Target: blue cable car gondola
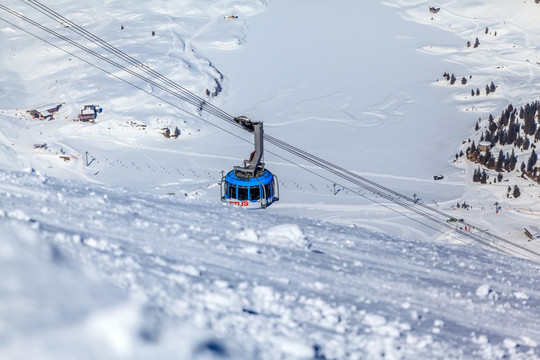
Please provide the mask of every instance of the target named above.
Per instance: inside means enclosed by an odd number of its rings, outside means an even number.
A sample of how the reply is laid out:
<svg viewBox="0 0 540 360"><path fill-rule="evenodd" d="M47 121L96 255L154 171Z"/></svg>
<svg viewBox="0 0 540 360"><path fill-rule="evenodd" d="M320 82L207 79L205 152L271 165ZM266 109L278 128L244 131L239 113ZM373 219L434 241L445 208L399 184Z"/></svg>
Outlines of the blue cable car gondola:
<svg viewBox="0 0 540 360"><path fill-rule="evenodd" d="M234 119L247 130L254 133L255 139L255 150L251 153L249 161L245 159L242 166L237 166L221 179L221 200L227 203L247 208L265 208L274 202L279 200L279 190L277 177L268 170L264 168L263 155L263 126L262 122L253 122L245 116L241 116Z"/></svg>

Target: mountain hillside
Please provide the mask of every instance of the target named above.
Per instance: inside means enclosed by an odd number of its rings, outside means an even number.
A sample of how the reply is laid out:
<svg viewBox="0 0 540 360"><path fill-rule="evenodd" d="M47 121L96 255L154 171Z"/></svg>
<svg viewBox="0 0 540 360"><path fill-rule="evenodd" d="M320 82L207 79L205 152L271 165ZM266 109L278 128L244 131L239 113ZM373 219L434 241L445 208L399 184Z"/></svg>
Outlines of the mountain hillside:
<svg viewBox="0 0 540 360"><path fill-rule="evenodd" d="M533 358L538 356L540 293L538 283L540 265L471 246L440 244L394 237L353 227L342 227L305 219L274 216L191 200L157 196L128 189L47 177L39 174L1 171L0 194L3 209L0 213L2 273L7 275L1 289L2 319L11 326L0 331L2 358L26 358L34 354L44 354L49 358L146 358L150 357L179 358L243 358L441 358Z"/></svg>
<svg viewBox="0 0 540 360"><path fill-rule="evenodd" d="M540 264L520 257L540 253L540 241L526 238L523 227L538 224L538 187L532 180L510 171L497 181L475 182L479 165L458 154L490 128L489 115L536 101L538 17L540 6L534 1L421 2L410 0L371 2L345 1L340 7L312 1L122 1L42 2L9 0L0 5L0 83L0 273L5 274L0 290L0 358L5 359L482 359L540 359ZM266 134L388 189L392 196L384 196L320 168L266 141L264 163L279 177L280 201L264 210L246 211L220 203L221 175L248 158L253 148L253 135L214 116L218 112L263 121ZM518 160L528 159L533 148L519 148ZM509 188L520 188L520 196L507 196ZM487 236L482 247L474 236ZM520 252L503 247L512 242Z"/></svg>

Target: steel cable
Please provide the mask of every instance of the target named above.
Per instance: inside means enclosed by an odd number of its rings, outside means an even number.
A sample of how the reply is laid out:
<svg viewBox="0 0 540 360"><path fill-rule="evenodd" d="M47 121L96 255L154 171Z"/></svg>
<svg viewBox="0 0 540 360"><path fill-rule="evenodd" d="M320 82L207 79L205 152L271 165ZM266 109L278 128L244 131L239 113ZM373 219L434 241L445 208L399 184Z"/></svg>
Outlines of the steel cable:
<svg viewBox="0 0 540 360"><path fill-rule="evenodd" d="M20 0L46 16L62 24L67 24L69 29L107 51L155 78L164 84L158 83L74 41L0 4L1 9L21 19L99 59L108 63L186 102L195 106L201 111L207 112L237 127L242 127L234 121L234 117L184 88L175 82L145 65L54 11L36 1L31 1ZM459 230L445 221L451 216L443 212L420 203L415 203L413 199L375 182L343 168L271 136L264 134L265 140L277 147L302 159L338 177L393 203L402 207L428 220L488 247L497 246L498 250L505 253L517 253L502 244L495 244L489 240L496 239L535 256L540 256L540 254L511 242L503 238L480 229L478 231L490 238L486 239L478 235ZM123 81L204 121L239 138L231 132L187 111L174 104L155 95L128 81L117 76L113 75ZM326 180L331 180L283 157L275 154L279 157L304 169ZM389 208L389 207L371 199L352 189L348 188L348 190L369 200ZM441 231L399 212L398 213L436 231ZM110 72L77 56L80 59L109 74ZM441 220L430 212L446 218ZM52 45L57 46L41 38L40 39ZM19 28L18 26L3 19L1 19ZM528 256L520 252L520 256ZM474 226L467 223L463 225ZM32 35L37 36L23 29Z"/></svg>

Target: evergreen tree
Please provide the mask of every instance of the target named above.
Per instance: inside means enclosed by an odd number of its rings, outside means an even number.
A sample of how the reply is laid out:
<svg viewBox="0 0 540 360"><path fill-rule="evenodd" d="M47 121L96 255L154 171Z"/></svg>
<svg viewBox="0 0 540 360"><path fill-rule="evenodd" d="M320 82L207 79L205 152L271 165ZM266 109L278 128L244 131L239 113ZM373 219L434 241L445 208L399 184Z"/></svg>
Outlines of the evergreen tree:
<svg viewBox="0 0 540 360"><path fill-rule="evenodd" d="M514 144L516 140L517 135L517 131L515 123L515 119L512 119L512 116L508 125L508 129L507 138L506 140L507 144Z"/></svg>
<svg viewBox="0 0 540 360"><path fill-rule="evenodd" d="M501 146L504 146L506 143L506 131L502 130L499 130L497 134L499 140L499 144L500 142Z"/></svg>
<svg viewBox="0 0 540 360"><path fill-rule="evenodd" d="M450 84L453 85L455 83L456 79L455 75L452 73L450 80Z"/></svg>
<svg viewBox="0 0 540 360"><path fill-rule="evenodd" d="M490 90L491 92L495 92L496 91L496 87L493 82L493 80L490 85Z"/></svg>
<svg viewBox="0 0 540 360"><path fill-rule="evenodd" d="M487 165L490 160L492 157L491 152L488 150L485 155L483 159L483 165Z"/></svg>
<svg viewBox="0 0 540 360"><path fill-rule="evenodd" d="M467 79L464 77L462 77L461 81L462 85L465 85L467 83Z"/></svg>
<svg viewBox="0 0 540 360"><path fill-rule="evenodd" d="M501 113L501 116L499 122L500 122L500 126L503 127L508 125L509 121L510 114L509 113L507 110L503 110Z"/></svg>
<svg viewBox="0 0 540 360"><path fill-rule="evenodd" d="M495 170L498 172L501 172L504 164L504 155L502 150L500 150L497 161L495 166Z"/></svg>
<svg viewBox="0 0 540 360"><path fill-rule="evenodd" d="M530 143L528 136L527 138L526 136L523 142L523 150L525 150L525 151L529 149Z"/></svg>
<svg viewBox="0 0 540 360"><path fill-rule="evenodd" d="M520 195L521 194L520 191L519 187L516 184L514 187L513 194L514 198L518 198Z"/></svg>
<svg viewBox="0 0 540 360"><path fill-rule="evenodd" d="M517 162L517 156L515 156L514 148L512 148L512 152L510 158L510 171L513 171L515 169Z"/></svg>
<svg viewBox="0 0 540 360"><path fill-rule="evenodd" d="M480 127L479 126L478 120L475 125L475 131L478 131Z"/></svg>
<svg viewBox="0 0 540 360"><path fill-rule="evenodd" d="M509 172L511 171L510 166L510 156L508 152L507 152L505 157L504 164L504 169Z"/></svg>
<svg viewBox="0 0 540 360"><path fill-rule="evenodd" d="M474 48L477 48L478 47L480 43L478 37L477 37L475 41Z"/></svg>
<svg viewBox="0 0 540 360"><path fill-rule="evenodd" d="M540 140L540 127L538 129L537 127L537 131L536 129L534 140L535 138L535 142L539 140Z"/></svg>
<svg viewBox="0 0 540 360"><path fill-rule="evenodd" d="M479 169L475 169L473 173L473 182L479 182L480 180L480 169L478 168Z"/></svg>
<svg viewBox="0 0 540 360"><path fill-rule="evenodd" d="M474 89L471 89L471 96L475 96L475 94Z"/></svg>
<svg viewBox="0 0 540 360"><path fill-rule="evenodd" d="M527 172L532 172L533 168L536 164L537 160L537 154L536 154L534 149L533 149L530 157L527 163Z"/></svg>
<svg viewBox="0 0 540 360"><path fill-rule="evenodd" d="M486 184L487 182L487 175L484 169L482 172L481 181L480 181L482 184Z"/></svg>
<svg viewBox="0 0 540 360"><path fill-rule="evenodd" d="M497 122L498 128L501 129L504 127L504 111L503 111L500 116L498 121Z"/></svg>
<svg viewBox="0 0 540 360"><path fill-rule="evenodd" d="M488 85L486 85L485 89L486 95L489 95L490 91L490 89Z"/></svg>
<svg viewBox="0 0 540 360"><path fill-rule="evenodd" d="M501 182L503 178L503 174L501 173L499 173L497 177L498 182Z"/></svg>
<svg viewBox="0 0 540 360"><path fill-rule="evenodd" d="M532 112L530 112L525 114L524 132L528 135L534 135L537 129L537 124L534 118L534 116Z"/></svg>
<svg viewBox="0 0 540 360"><path fill-rule="evenodd" d="M490 132L494 134L496 132L497 128L497 124L494 122L492 117L491 117L489 122L489 126L488 127Z"/></svg>
<svg viewBox="0 0 540 360"><path fill-rule="evenodd" d="M487 163L487 167L491 169L493 169L495 166L496 161L494 156L490 156Z"/></svg>

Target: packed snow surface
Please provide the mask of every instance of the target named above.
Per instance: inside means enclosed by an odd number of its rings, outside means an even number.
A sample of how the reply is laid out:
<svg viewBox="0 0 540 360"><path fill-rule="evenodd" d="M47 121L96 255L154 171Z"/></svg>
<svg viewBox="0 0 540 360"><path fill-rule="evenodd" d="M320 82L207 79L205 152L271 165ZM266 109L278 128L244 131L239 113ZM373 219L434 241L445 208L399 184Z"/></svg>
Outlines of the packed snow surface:
<svg viewBox="0 0 540 360"><path fill-rule="evenodd" d="M219 183L223 172L242 162L252 150L252 136L77 48L0 9L0 84L0 274L0 358L5 359L221 359L540 359L540 264L504 255L460 239L455 232L421 225L424 220L266 144L265 165L279 176L280 201L263 211L246 211L220 204ZM478 185L470 181L474 166L462 160L453 162L455 153L473 132L476 120L500 113L509 103L520 106L538 99L539 54L538 49L540 6L533 1L451 1L425 2L409 0L367 2L259 1L63 1L46 5L209 102L234 115L245 115L264 122L266 133L445 212L490 231L533 251L540 251L540 241L527 241L522 227L538 223L538 187L526 179L510 177L500 184ZM114 56L72 32L66 21L54 21L30 6L34 2L7 0L0 4L110 59ZM81 110L90 103L103 109L93 124L76 121ZM494 94L471 97L470 90L493 81L498 85ZM468 85L450 85L442 77L444 71L468 78ZM517 199L504 197L508 185L519 185L523 195ZM32 109L46 115L60 104L52 119L33 119ZM466 47L478 37L479 47Z"/></svg>
<svg viewBox="0 0 540 360"><path fill-rule="evenodd" d="M103 356L111 358L203 358L207 355L217 358L436 358L533 358L540 355L539 285L540 264L500 255L479 247L430 243L420 240L397 238L355 227L346 227L304 219L275 216L191 200L159 196L126 188L111 187L26 173L2 171L0 190L3 210L0 214L2 283L1 290L3 327L0 332L2 358L26 358L43 353L49 358L94 358Z"/></svg>

